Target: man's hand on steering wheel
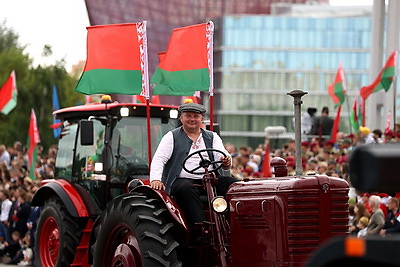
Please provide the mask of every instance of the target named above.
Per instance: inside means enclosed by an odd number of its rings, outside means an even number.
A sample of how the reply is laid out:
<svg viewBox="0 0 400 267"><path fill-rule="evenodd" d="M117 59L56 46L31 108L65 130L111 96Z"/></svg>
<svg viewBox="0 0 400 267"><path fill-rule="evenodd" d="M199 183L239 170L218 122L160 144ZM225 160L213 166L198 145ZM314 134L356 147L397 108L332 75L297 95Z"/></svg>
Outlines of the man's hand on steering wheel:
<svg viewBox="0 0 400 267"><path fill-rule="evenodd" d="M223 169L229 169L231 166L231 158L228 156L221 156L220 159L222 163Z"/></svg>
<svg viewBox="0 0 400 267"><path fill-rule="evenodd" d="M165 191L165 185L159 180L153 180L150 185L151 188L154 189L161 190Z"/></svg>

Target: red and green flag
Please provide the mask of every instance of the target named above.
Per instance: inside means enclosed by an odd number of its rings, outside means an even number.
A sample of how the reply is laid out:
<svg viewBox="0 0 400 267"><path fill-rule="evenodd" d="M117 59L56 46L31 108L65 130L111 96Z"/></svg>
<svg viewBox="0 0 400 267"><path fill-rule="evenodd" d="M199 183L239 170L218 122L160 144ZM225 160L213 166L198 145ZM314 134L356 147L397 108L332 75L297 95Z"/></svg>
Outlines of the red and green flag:
<svg viewBox="0 0 400 267"><path fill-rule="evenodd" d="M160 62L151 79L151 83L155 84L153 91L153 95L168 95L189 96L193 95L196 91L205 91L210 90L211 94L212 82L212 68L212 47L213 25L211 21L207 23L201 24L174 29L166 52L165 54L159 54Z"/></svg>
<svg viewBox="0 0 400 267"><path fill-rule="evenodd" d="M270 145L269 140L267 140L265 148L265 153L263 158L262 167L262 177L271 177L272 175L270 168Z"/></svg>
<svg viewBox="0 0 400 267"><path fill-rule="evenodd" d="M332 84L328 86L328 92L334 102L336 108L344 103L346 95L346 91L344 77L344 71L342 65L340 64L338 68L335 80Z"/></svg>
<svg viewBox="0 0 400 267"><path fill-rule="evenodd" d="M396 71L397 51L396 49L390 56L387 61L384 67L381 71L378 76L373 83L367 86L361 88L360 93L363 99L367 99L368 98L370 94L374 93L383 89L387 92L389 90L395 76Z"/></svg>
<svg viewBox="0 0 400 267"><path fill-rule="evenodd" d="M360 114L359 110L359 106L357 100L357 96L354 100L352 109L350 112L350 123L352 128L355 133L359 130L360 125L359 120L359 114Z"/></svg>
<svg viewBox="0 0 400 267"><path fill-rule="evenodd" d="M331 140L334 142L336 142L337 132L338 134L340 122L340 117L341 109L342 105L339 105L337 111L337 112L333 125L331 136Z"/></svg>
<svg viewBox="0 0 400 267"><path fill-rule="evenodd" d="M87 39L87 58L85 67L82 75L75 89L75 91L89 95L96 94L105 94L148 95L147 45L146 26L146 22L136 23L105 25L87 27L88 32Z"/></svg>
<svg viewBox="0 0 400 267"><path fill-rule="evenodd" d="M36 179L35 175L34 174L37 156L38 154L38 149L37 144L40 143L40 139L39 132L37 126L36 116L34 110L32 109L31 111L29 127L28 132L27 144L26 145L28 152L29 162L29 166L30 178L32 179Z"/></svg>
<svg viewBox="0 0 400 267"><path fill-rule="evenodd" d="M17 97L18 91L17 89L15 72L13 69L9 77L3 85L0 90L0 112L6 115L13 109L14 109L17 103Z"/></svg>

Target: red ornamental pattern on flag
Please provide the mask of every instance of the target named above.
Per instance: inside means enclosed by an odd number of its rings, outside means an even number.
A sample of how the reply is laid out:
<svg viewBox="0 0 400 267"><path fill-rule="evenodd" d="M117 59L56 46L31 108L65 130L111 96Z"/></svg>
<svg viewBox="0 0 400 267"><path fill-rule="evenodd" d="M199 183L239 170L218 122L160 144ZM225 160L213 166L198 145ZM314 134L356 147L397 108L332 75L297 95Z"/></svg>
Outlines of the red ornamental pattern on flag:
<svg viewBox="0 0 400 267"><path fill-rule="evenodd" d="M214 25L212 21L209 21L206 26L207 49L208 60L207 58L209 73L210 79L210 83L209 92L210 96L213 96L213 91L214 87L213 82L213 39L214 29Z"/></svg>
<svg viewBox="0 0 400 267"><path fill-rule="evenodd" d="M385 128L385 132L388 132L390 129L391 115L391 111L389 111L387 117L386 127Z"/></svg>
<svg viewBox="0 0 400 267"><path fill-rule="evenodd" d="M138 38L140 53L140 62L142 77L142 90L140 94L140 95L146 97L144 98L149 99L149 82L148 67L148 63L147 42L147 34L146 27L147 23L148 22L144 21L142 22L137 24L137 30Z"/></svg>

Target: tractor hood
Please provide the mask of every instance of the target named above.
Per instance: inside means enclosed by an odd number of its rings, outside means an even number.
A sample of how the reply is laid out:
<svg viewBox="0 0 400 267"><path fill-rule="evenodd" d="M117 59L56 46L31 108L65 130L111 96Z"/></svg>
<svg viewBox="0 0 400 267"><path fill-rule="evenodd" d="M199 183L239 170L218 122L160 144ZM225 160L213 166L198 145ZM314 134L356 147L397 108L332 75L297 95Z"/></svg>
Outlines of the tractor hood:
<svg viewBox="0 0 400 267"><path fill-rule="evenodd" d="M231 230L231 244L232 266L287 266L291 263L295 266L302 266L307 260L311 253L330 237L347 235L348 223L348 184L345 180L321 175L259 179L237 182L231 186L226 196L229 203Z"/></svg>

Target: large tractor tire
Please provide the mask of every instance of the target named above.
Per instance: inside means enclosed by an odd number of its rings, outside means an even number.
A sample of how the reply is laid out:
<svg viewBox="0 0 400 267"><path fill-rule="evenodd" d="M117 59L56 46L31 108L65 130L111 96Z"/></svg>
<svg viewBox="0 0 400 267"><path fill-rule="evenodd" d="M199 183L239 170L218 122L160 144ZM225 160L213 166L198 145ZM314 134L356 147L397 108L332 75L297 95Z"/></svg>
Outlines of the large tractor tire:
<svg viewBox="0 0 400 267"><path fill-rule="evenodd" d="M35 258L36 266L51 267L55 266L58 267L69 266L73 261L75 256L75 252L79 242L82 231L82 227L80 227L78 219L71 216L67 211L65 206L60 199L56 197L53 197L46 201L38 221L38 225L36 233Z"/></svg>
<svg viewBox="0 0 400 267"><path fill-rule="evenodd" d="M108 207L106 211L102 216L99 231L98 238L94 247L94 267L131 267L142 266L147 267L172 266L181 266L177 251L179 244L175 239L173 233L175 226L167 210L159 200L147 197L146 195L139 193L132 193L117 197Z"/></svg>

